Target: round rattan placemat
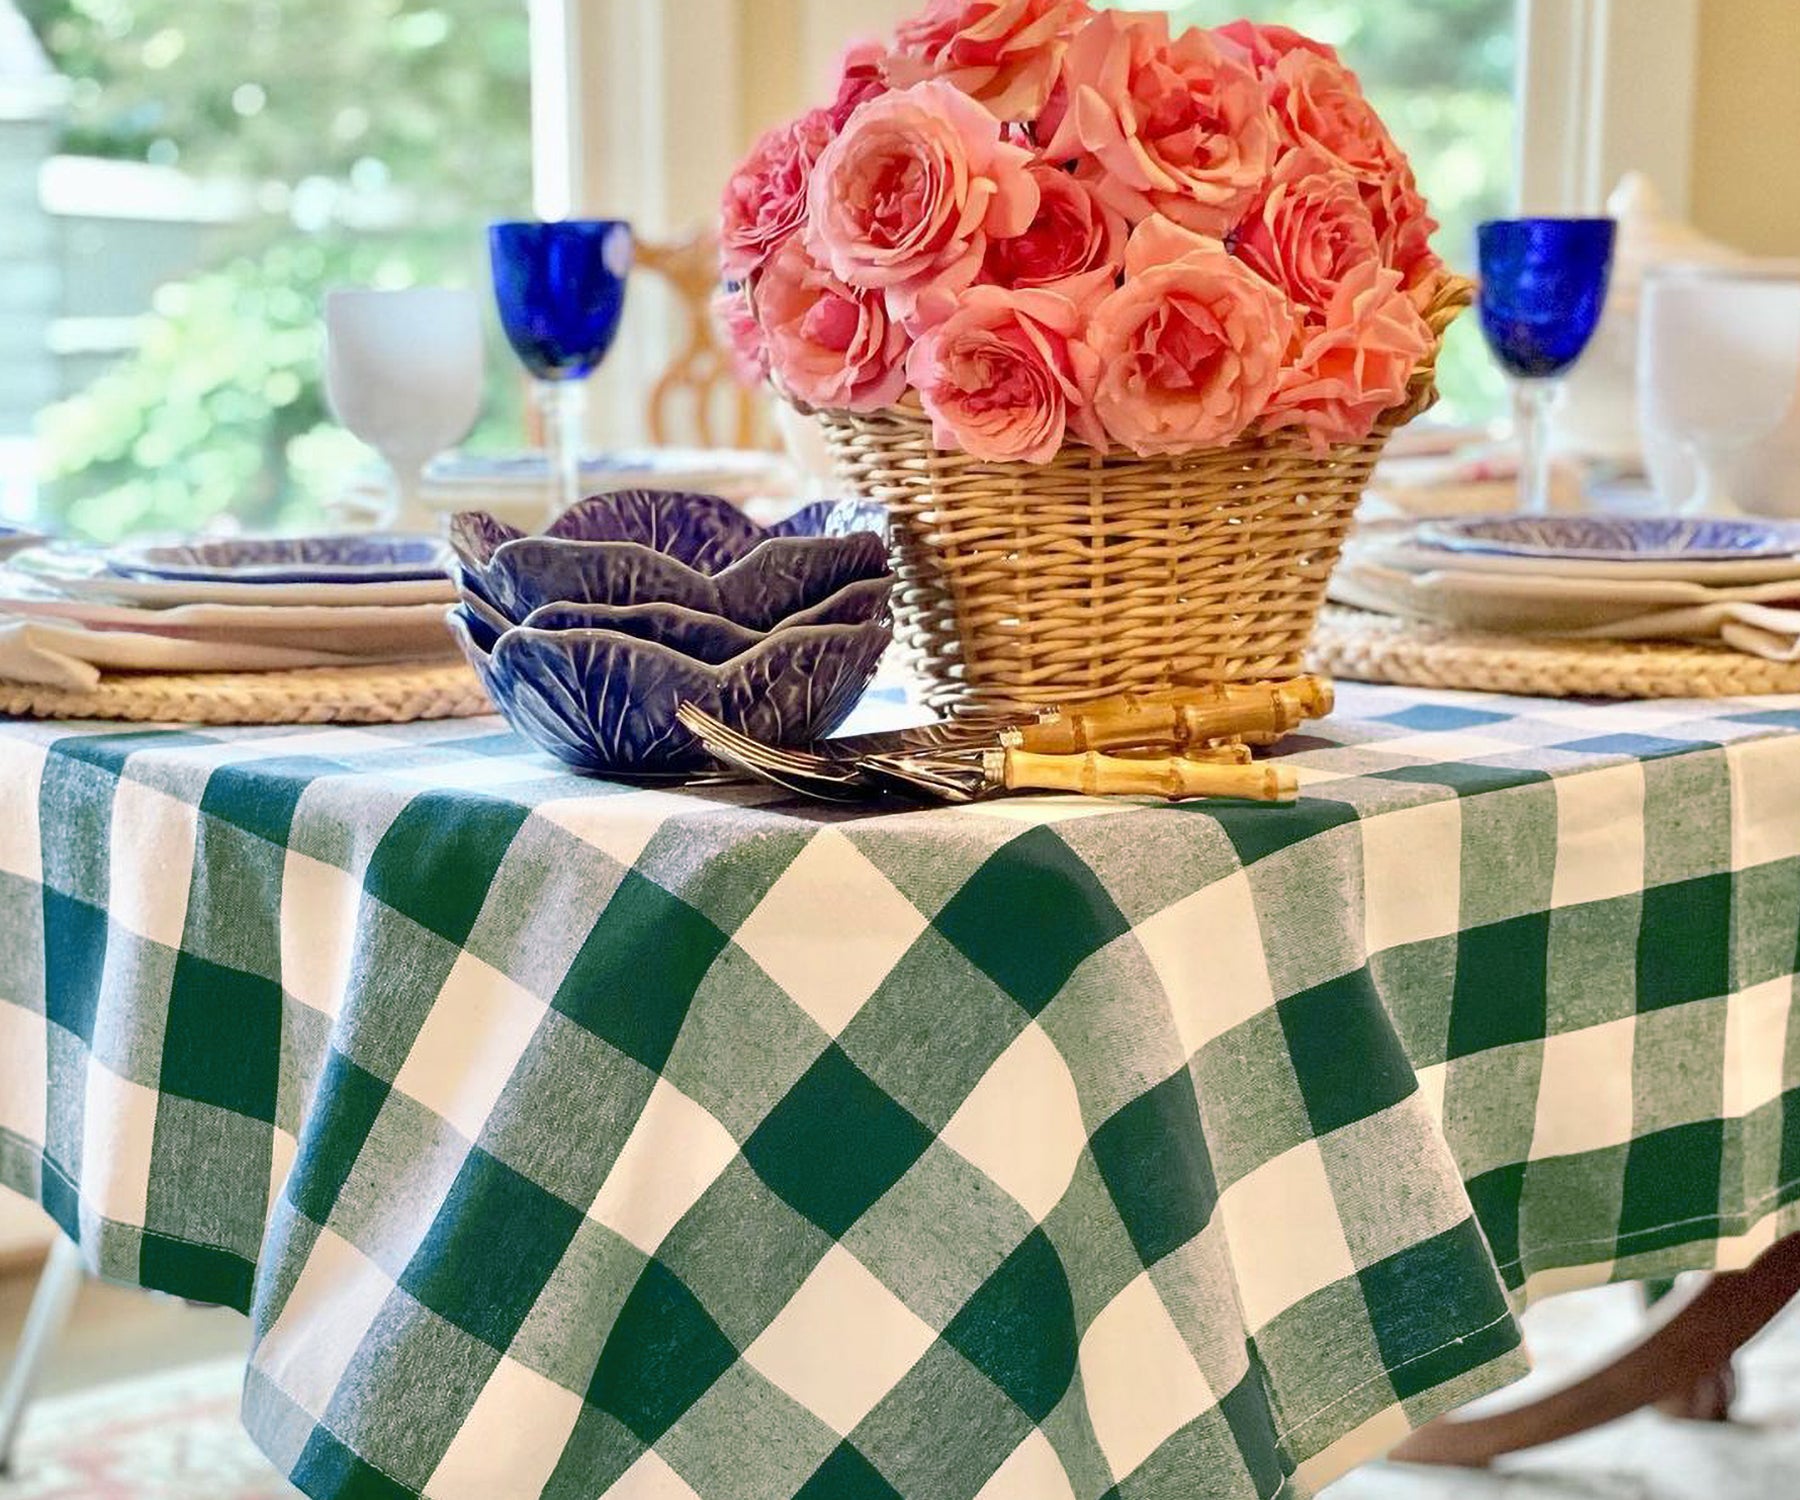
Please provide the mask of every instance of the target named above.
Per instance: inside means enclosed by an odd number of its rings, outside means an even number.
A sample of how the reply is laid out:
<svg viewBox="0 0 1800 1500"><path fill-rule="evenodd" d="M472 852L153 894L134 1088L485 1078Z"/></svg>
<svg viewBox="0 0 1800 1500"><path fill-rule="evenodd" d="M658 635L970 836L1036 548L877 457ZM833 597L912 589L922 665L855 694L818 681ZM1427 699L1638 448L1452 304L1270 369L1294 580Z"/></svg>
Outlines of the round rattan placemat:
<svg viewBox="0 0 1800 1500"><path fill-rule="evenodd" d="M1461 631L1347 608L1330 607L1322 611L1309 653L1313 670L1346 679L1414 686L1487 691L1526 696L1619 698L1624 699L1725 697L1800 692L1800 663L1775 662L1720 646L1681 642L1542 639Z"/></svg>
<svg viewBox="0 0 1800 1500"><path fill-rule="evenodd" d="M267 671L193 674L123 674L106 677L92 690L73 690L0 682L0 716L222 725L375 724L484 715L495 711L472 671L461 659Z"/></svg>

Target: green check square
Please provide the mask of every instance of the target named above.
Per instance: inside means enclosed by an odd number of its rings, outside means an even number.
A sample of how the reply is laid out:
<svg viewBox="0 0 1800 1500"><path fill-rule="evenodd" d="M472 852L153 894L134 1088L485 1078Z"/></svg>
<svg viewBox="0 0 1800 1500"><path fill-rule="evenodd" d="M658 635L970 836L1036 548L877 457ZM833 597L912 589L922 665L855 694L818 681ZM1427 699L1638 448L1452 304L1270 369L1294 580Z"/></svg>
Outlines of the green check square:
<svg viewBox="0 0 1800 1500"><path fill-rule="evenodd" d="M1765 864L1736 873L1733 908L1735 960L1735 988L1740 990L1791 977L1800 961L1795 957L1800 947L1800 859L1786 859ZM0 936L0 950L4 949L4 938Z"/></svg>
<svg viewBox="0 0 1800 1500"><path fill-rule="evenodd" d="M744 1145L743 1154L759 1175L792 1206L832 1236L840 1238L912 1165L932 1141L932 1134L865 1075L836 1044L830 1045Z"/></svg>
<svg viewBox="0 0 1800 1500"><path fill-rule="evenodd" d="M1217 1130L1207 1139L1214 1175L1221 1192L1260 1166L1313 1137L1314 1133L1282 1023L1273 1008L1267 1008L1201 1047L1190 1065L1196 1096L1205 1103L1206 1116L1230 1124Z"/></svg>
<svg viewBox="0 0 1800 1500"><path fill-rule="evenodd" d="M38 882L0 870L0 972L8 976L2 1003L43 1014L46 1005L45 966L46 921L45 908L49 892Z"/></svg>
<svg viewBox="0 0 1800 1500"><path fill-rule="evenodd" d="M1295 847L1316 836L1358 821L1355 807L1327 796L1309 796L1289 805L1275 807L1226 801L1191 803L1189 816L1203 816L1221 826L1236 851L1240 865L1248 868L1269 855Z"/></svg>
<svg viewBox="0 0 1800 1500"><path fill-rule="evenodd" d="M564 1254L548 1277L507 1351L508 1356L576 1394L587 1391L607 1333L649 1258L643 1252L593 1219L584 1216Z"/></svg>
<svg viewBox="0 0 1800 1500"><path fill-rule="evenodd" d="M183 951L177 960L171 987L160 1080L162 1092L182 1096L268 1122L274 1121L279 1084L283 995L278 981L221 966Z"/></svg>
<svg viewBox="0 0 1800 1500"><path fill-rule="evenodd" d="M1196 1500L1195 1475L1205 1475L1204 1500L1271 1500L1280 1493L1281 1467L1273 1461L1274 1446L1253 1449L1260 1467L1274 1476L1272 1482L1259 1483L1255 1472L1247 1467L1244 1452L1223 1405L1204 1412L1172 1434L1109 1492L1106 1500Z"/></svg>
<svg viewBox="0 0 1800 1500"><path fill-rule="evenodd" d="M312 781L319 776L344 773L342 764L316 757L294 756L272 756L266 759L217 766L210 771L198 806L205 816L223 821L280 849L287 847L296 808Z"/></svg>
<svg viewBox="0 0 1800 1500"><path fill-rule="evenodd" d="M1035 1422L1041 1422L1056 1408L1069 1388L1076 1372L1079 1337L1068 1277L1057 1252L1041 1228L1034 1229L943 1330L944 1340L1009 1396Z"/></svg>
<svg viewBox="0 0 1800 1500"><path fill-rule="evenodd" d="M933 926L1032 1015L1044 1010L1083 960L1129 929L1129 924L1093 872L1050 827L1036 827L1009 842L989 858L938 913Z"/></svg>
<svg viewBox="0 0 1800 1500"><path fill-rule="evenodd" d="M1644 890L1637 965L1639 1009L1645 1011L1727 995L1732 988L1731 969L1733 876L1719 873L1674 884L1650 887Z"/></svg>
<svg viewBox="0 0 1800 1500"><path fill-rule="evenodd" d="M565 1441L554 1470L538 1500L594 1500L595 1495L603 1495L634 1465L646 1448L618 1419L589 1405L583 1405L572 1432Z"/></svg>
<svg viewBox="0 0 1800 1500"><path fill-rule="evenodd" d="M795 1495L795 1500L906 1500L862 1454L850 1440L844 1440L825 1460Z"/></svg>
<svg viewBox="0 0 1800 1500"><path fill-rule="evenodd" d="M294 1207L316 1225L325 1225L387 1098L390 1086L338 1051L329 1051L312 1104L311 1117L323 1127L304 1133L285 1194Z"/></svg>
<svg viewBox="0 0 1800 1500"><path fill-rule="evenodd" d="M322 1425L316 1428L288 1477L294 1485L311 1495L355 1496L355 1500L417 1500L417 1492L370 1465Z"/></svg>
<svg viewBox="0 0 1800 1500"><path fill-rule="evenodd" d="M1620 1248L1635 1255L1672 1245L1713 1239L1719 1232L1721 1187L1720 1174L1724 1143L1724 1122L1713 1118L1637 1137L1628 1144L1619 1227Z"/></svg>
<svg viewBox="0 0 1800 1500"><path fill-rule="evenodd" d="M1529 1162L1519 1192L1519 1234L1522 1270L1526 1277L1544 1269L1614 1260L1624 1248L1618 1241L1628 1147L1621 1146Z"/></svg>
<svg viewBox="0 0 1800 1500"><path fill-rule="evenodd" d="M465 945L490 891L498 865L530 810L512 803L465 792L429 792L413 797L388 827L370 859L364 877L365 890L372 897L459 947ZM429 870L431 879L420 879Z"/></svg>
<svg viewBox="0 0 1800 1500"><path fill-rule="evenodd" d="M1732 867L1731 834L1733 823L1731 762L1722 748L1690 746L1684 754L1652 759L1643 763L1645 826L1645 884L1659 887Z"/></svg>
<svg viewBox="0 0 1800 1500"><path fill-rule="evenodd" d="M145 1288L200 1302L231 1307L240 1312L249 1314L256 1261L230 1251L147 1230L143 1235L136 1280Z"/></svg>
<svg viewBox="0 0 1800 1500"><path fill-rule="evenodd" d="M788 1500L840 1441L837 1432L742 1361L731 1366L659 1440L658 1452L698 1495L729 1495L735 1500Z"/></svg>
<svg viewBox="0 0 1800 1500"><path fill-rule="evenodd" d="M617 1418L645 1443L654 1444L736 1360L738 1352L691 1291L666 1267L655 1259L649 1261L622 1307L603 1348L586 1398L590 1403Z"/></svg>
<svg viewBox="0 0 1800 1500"><path fill-rule="evenodd" d="M1254 1335L1249 1370L1234 1383L1230 1422L1243 1439L1243 1447L1264 1469L1279 1468L1278 1453L1298 1440L1310 1447L1330 1428L1348 1432L1392 1404L1394 1397L1362 1288L1354 1276L1328 1284L1277 1314ZM1430 1310L1421 1304L1416 1316L1429 1319Z"/></svg>
<svg viewBox="0 0 1800 1500"><path fill-rule="evenodd" d="M108 921L105 910L44 885L42 895L45 1012L48 1020L86 1044L93 1042L107 943Z"/></svg>
<svg viewBox="0 0 1800 1500"><path fill-rule="evenodd" d="M285 850L228 822L203 816L199 820L181 944L183 950L221 966L238 969L276 982L281 974L280 926Z"/></svg>
<svg viewBox="0 0 1800 1500"><path fill-rule="evenodd" d="M1555 909L1549 915L1546 1035L1560 1034L1634 1015L1637 1007L1636 960L1640 919L1640 895L1632 894Z"/></svg>
<svg viewBox="0 0 1800 1500"><path fill-rule="evenodd" d="M1455 1376L1472 1363L1495 1359L1519 1346L1521 1333L1490 1273L1488 1248L1472 1218L1360 1270L1357 1275L1372 1327L1396 1394L1404 1400Z"/></svg>
<svg viewBox="0 0 1800 1500"><path fill-rule="evenodd" d="M427 1308L501 1352L507 1349L580 1226L584 1215L484 1151L473 1147L426 1236L399 1282Z"/></svg>
<svg viewBox="0 0 1800 1500"><path fill-rule="evenodd" d="M254 1263L262 1252L264 1227L261 1210L268 1198L273 1155L273 1132L259 1120L167 1093L158 1102L146 1187L145 1227L185 1240L229 1250Z"/></svg>
<svg viewBox="0 0 1800 1500"><path fill-rule="evenodd" d="M1090 1137L1090 1149L1143 1265L1152 1265L1199 1233L1208 1222L1217 1203L1219 1191L1201 1121L1193 1080L1183 1067L1106 1120Z"/></svg>
<svg viewBox="0 0 1800 1500"><path fill-rule="evenodd" d="M707 917L634 871L626 874L587 937L556 994L554 1004L558 1010L648 1068L659 1072L667 1061L697 990L728 939Z"/></svg>
<svg viewBox="0 0 1800 1500"><path fill-rule="evenodd" d="M1417 1087L1414 1073L1367 968L1361 968L1277 1002L1276 1009L1315 1135L1323 1135L1385 1110L1413 1093Z"/></svg>
<svg viewBox="0 0 1800 1500"><path fill-rule="evenodd" d="M1491 924L1466 929L1459 935L1457 970L1447 1053L1452 1059L1544 1036L1548 1009L1549 911L1541 910Z"/></svg>

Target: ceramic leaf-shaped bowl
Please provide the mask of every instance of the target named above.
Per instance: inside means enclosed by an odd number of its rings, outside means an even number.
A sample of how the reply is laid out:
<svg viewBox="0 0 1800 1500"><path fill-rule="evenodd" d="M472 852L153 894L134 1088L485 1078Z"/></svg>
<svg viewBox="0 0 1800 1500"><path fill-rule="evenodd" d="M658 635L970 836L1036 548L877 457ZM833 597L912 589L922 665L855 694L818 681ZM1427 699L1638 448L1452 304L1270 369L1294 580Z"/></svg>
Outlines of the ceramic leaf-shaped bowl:
<svg viewBox="0 0 1800 1500"><path fill-rule="evenodd" d="M567 511L545 534L525 535L482 511L460 514L449 531L464 588L516 624L546 604L565 603L623 606L660 602L717 615L756 631L768 630L790 615L822 602L847 584L888 574L885 544L876 533L821 534L841 517L835 506L812 506L778 527L763 528L717 497L627 490L589 499Z"/></svg>
<svg viewBox="0 0 1800 1500"><path fill-rule="evenodd" d="M843 721L868 685L892 636L886 616L859 623L784 624L716 663L690 655L663 640L642 638L615 628L541 628L523 625L499 632L466 604L451 611L451 626L487 691L513 728L565 763L585 772L631 776L679 773L705 769L710 758L675 717L681 703L688 700L751 736L773 743L800 743L829 733ZM676 639L687 629L710 630L702 621L664 616L654 626ZM630 623L648 630L654 617L641 612ZM639 611L668 610L668 606L639 606Z"/></svg>

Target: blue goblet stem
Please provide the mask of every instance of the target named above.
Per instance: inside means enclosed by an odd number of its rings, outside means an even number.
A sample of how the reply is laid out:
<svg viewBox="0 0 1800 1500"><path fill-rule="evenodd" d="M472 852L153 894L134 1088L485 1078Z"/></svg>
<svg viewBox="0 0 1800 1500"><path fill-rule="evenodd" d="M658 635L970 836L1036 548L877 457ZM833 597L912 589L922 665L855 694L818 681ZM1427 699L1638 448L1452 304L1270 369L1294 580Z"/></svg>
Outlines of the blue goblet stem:
<svg viewBox="0 0 1800 1500"><path fill-rule="evenodd" d="M1513 383L1515 426L1520 453L1518 483L1520 510L1525 514L1544 515L1550 512L1550 465L1549 418L1562 393L1562 380L1552 378L1517 378Z"/></svg>
<svg viewBox="0 0 1800 1500"><path fill-rule="evenodd" d="M579 378L539 381L537 392L544 420L548 472L546 524L551 523L583 498L580 471L587 402L586 382Z"/></svg>

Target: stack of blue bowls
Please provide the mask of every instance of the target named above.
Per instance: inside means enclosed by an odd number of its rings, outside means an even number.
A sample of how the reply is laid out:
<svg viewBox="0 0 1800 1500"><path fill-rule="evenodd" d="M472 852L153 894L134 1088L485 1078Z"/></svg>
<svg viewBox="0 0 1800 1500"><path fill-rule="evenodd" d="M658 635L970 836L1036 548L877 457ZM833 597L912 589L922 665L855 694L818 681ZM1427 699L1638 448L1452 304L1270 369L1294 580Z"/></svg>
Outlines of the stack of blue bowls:
<svg viewBox="0 0 1800 1500"><path fill-rule="evenodd" d="M527 535L481 511L459 514L450 525L459 603L451 610L451 627L494 703L515 730L579 771L630 778L689 775L709 767L709 757L675 717L686 700L745 734L771 744L798 745L828 734L847 716L871 680L893 633L889 603L894 581L877 521L866 506L815 504L773 528L760 527L729 502L714 496L637 490L592 497L567 511L543 534Z"/></svg>

